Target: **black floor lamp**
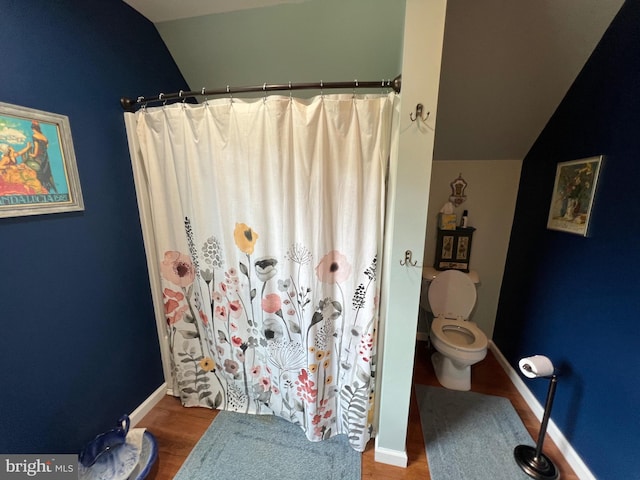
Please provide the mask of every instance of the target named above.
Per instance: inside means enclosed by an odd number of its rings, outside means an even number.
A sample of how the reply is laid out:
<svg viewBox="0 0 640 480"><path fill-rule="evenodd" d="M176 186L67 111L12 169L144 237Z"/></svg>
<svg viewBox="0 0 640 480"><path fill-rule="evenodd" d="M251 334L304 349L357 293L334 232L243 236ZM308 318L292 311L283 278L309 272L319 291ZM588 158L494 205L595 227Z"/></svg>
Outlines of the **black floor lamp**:
<svg viewBox="0 0 640 480"><path fill-rule="evenodd" d="M523 471L533 478L539 480L555 480L559 478L559 472L551 460L542 451L545 436L554 398L557 382L557 376L554 372L554 368L551 362L547 357L540 355L524 358L520 360L519 365L523 374L529 378L538 378L542 377L551 378L536 448L526 445L518 445L514 450L514 456L517 463Z"/></svg>

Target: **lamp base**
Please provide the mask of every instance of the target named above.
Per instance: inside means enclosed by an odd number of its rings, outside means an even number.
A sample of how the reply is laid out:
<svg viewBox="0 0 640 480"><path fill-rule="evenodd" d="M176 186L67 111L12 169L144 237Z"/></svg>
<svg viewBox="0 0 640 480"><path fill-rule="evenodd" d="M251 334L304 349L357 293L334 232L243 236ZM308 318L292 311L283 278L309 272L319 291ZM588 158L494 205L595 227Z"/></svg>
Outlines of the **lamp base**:
<svg viewBox="0 0 640 480"><path fill-rule="evenodd" d="M559 472L551 460L547 456L542 453L536 458L536 448L524 445L518 445L514 450L514 456L517 463L526 474L537 480L557 480L559 477Z"/></svg>

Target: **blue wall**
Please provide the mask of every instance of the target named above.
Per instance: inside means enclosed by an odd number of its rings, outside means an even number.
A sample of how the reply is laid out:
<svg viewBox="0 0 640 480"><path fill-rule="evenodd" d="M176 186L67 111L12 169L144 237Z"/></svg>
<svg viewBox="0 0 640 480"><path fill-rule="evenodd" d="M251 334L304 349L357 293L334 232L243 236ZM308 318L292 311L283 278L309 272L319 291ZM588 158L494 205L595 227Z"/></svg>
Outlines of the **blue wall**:
<svg viewBox="0 0 640 480"><path fill-rule="evenodd" d="M0 453L75 453L94 435L114 426L120 414L131 412L163 382L161 363L122 111L118 98L186 89L186 84L153 25L120 0L0 0L2 19L0 38L2 65L0 101L69 116L85 206L84 212L0 219L0 273L3 285L0 291L0 385Z"/></svg>
<svg viewBox="0 0 640 480"><path fill-rule="evenodd" d="M640 364L640 276L637 271L640 264L640 204L638 200L640 172L640 0L627 0L590 59L524 161L508 257L500 300L494 340L515 368L520 357L538 353L548 355L561 371L552 418L597 478L601 480L638 479L638 468L635 462L640 434L640 382L637 377ZM606 155L595 200L589 238L545 229L557 163L601 154ZM527 384L543 405L548 381L528 380Z"/></svg>

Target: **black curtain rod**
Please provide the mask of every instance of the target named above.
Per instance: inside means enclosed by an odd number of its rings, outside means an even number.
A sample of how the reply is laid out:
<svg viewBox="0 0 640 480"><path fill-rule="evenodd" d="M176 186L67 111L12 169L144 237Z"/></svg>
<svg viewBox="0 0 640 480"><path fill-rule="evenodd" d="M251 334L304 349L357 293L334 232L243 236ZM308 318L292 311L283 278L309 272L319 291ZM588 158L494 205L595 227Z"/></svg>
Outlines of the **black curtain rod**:
<svg viewBox="0 0 640 480"><path fill-rule="evenodd" d="M232 87L228 86L224 88L208 90L204 88L200 91L182 91L175 93L166 94L162 93L155 97L139 97L135 100L128 97L122 97L120 101L122 108L126 111L133 112L138 106L156 102L166 102L170 100L177 100L202 96L231 95L239 93L285 91L318 89L316 90L333 89L380 88L392 88L396 93L400 93L401 87L401 76L399 75L392 80L372 81L328 82L306 83L270 84L264 84L260 86Z"/></svg>

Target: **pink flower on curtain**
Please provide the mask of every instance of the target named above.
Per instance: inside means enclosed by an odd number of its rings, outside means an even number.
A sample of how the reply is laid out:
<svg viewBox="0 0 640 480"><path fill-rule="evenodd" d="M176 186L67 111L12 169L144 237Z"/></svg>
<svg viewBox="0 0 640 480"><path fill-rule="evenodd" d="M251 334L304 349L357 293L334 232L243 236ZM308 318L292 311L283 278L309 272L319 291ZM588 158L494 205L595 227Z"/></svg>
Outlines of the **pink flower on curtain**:
<svg viewBox="0 0 640 480"><path fill-rule="evenodd" d="M163 291L164 296L170 298L177 300L179 302L183 300L185 298L183 293L178 291L173 290L166 287Z"/></svg>
<svg viewBox="0 0 640 480"><path fill-rule="evenodd" d="M266 377L261 377L259 381L258 380L258 385L260 385L262 387L263 391L267 391L269 390L271 386L271 382L270 378Z"/></svg>
<svg viewBox="0 0 640 480"><path fill-rule="evenodd" d="M181 320L188 308L188 306L184 305L180 306L185 297L182 293L168 288L163 289L163 297L164 311L168 324L171 325Z"/></svg>
<svg viewBox="0 0 640 480"><path fill-rule="evenodd" d="M325 421L331 418L333 414L333 410L327 408L329 399L322 399L319 404L317 410L315 414L312 418L312 423L314 426L314 433L316 437L321 438L325 438L326 433L327 434L329 422Z"/></svg>
<svg viewBox="0 0 640 480"><path fill-rule="evenodd" d="M189 257L177 251L167 251L164 255L164 259L161 263L161 275L167 280L182 287L188 287L193 283L195 276L195 270Z"/></svg>
<svg viewBox="0 0 640 480"><path fill-rule="evenodd" d="M360 346L359 344L358 352L362 358L366 362L370 361L371 354L373 347L373 342L374 344L373 338L371 334L367 334L362 337L360 341Z"/></svg>
<svg viewBox="0 0 640 480"><path fill-rule="evenodd" d="M340 283L344 281L350 276L352 268L345 255L336 250L333 250L324 256L316 267L316 273L318 278L321 282L329 284Z"/></svg>
<svg viewBox="0 0 640 480"><path fill-rule="evenodd" d="M237 319L238 318L242 315L242 306L239 300L228 301L229 310L232 317Z"/></svg>
<svg viewBox="0 0 640 480"><path fill-rule="evenodd" d="M300 375L298 376L298 380L295 382L297 386L296 388L298 397L299 397L309 403L315 403L318 391L318 390L314 388L315 384L309 377L306 369L301 369Z"/></svg>
<svg viewBox="0 0 640 480"><path fill-rule="evenodd" d="M172 299L170 299L164 303L165 316L169 325L173 325L183 319L184 313L188 310L188 306L184 305L181 307L179 303Z"/></svg>
<svg viewBox="0 0 640 480"><path fill-rule="evenodd" d="M215 315L219 320L224 321L226 322L227 318L227 311L225 307L223 306L216 306L215 309Z"/></svg>
<svg viewBox="0 0 640 480"><path fill-rule="evenodd" d="M272 293L265 296L262 300L262 309L267 313L273 314L277 312L281 309L281 300L279 294Z"/></svg>

